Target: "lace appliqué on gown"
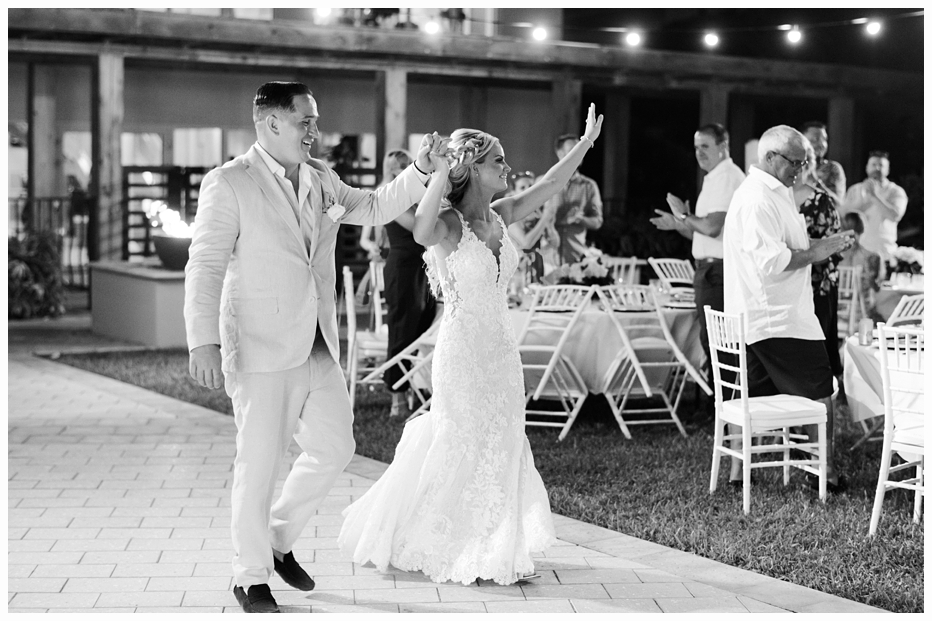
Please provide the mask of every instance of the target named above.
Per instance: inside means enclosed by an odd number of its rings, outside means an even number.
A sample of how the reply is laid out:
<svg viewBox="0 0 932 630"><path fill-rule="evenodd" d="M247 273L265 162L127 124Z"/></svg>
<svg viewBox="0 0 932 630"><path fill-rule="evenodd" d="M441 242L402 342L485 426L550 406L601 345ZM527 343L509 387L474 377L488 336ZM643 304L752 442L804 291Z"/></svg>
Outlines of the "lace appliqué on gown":
<svg viewBox="0 0 932 630"><path fill-rule="evenodd" d="M406 571L421 570L435 582L454 581L468 584L480 578L507 585L516 581L516 574L534 571L530 553L542 550L555 541L548 496L535 466L525 432L523 371L507 306L506 287L518 264L518 253L507 234L506 226L497 214L503 235L499 259L469 228L457 210L464 232L456 250L443 260L427 255L429 273L441 283L446 306L432 363L432 410L407 424L390 467L363 497L346 509L338 545L358 563L372 562L382 572L390 565Z"/></svg>

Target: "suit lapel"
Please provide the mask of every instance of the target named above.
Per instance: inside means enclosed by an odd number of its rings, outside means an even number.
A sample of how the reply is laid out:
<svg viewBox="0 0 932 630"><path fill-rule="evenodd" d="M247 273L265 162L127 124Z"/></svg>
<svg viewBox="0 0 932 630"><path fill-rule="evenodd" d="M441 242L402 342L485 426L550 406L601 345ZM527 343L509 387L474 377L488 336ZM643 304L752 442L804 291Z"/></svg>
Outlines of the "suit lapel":
<svg viewBox="0 0 932 630"><path fill-rule="evenodd" d="M245 156L244 160L248 167L245 171L257 184L268 200L273 210L288 226L301 245L302 251L306 251L304 247L304 240L293 210L292 204L282 191L274 176L253 146Z"/></svg>

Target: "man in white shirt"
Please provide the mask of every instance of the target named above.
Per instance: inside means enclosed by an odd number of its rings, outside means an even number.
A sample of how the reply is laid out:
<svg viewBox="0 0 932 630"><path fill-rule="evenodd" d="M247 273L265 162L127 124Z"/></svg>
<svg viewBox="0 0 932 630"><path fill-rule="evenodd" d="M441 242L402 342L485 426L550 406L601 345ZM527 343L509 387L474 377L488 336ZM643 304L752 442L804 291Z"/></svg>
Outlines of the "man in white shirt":
<svg viewBox="0 0 932 630"><path fill-rule="evenodd" d="M747 316L748 387L750 396L784 394L797 395L822 402L827 407L827 458L829 489L837 492L846 486L833 467L833 375L824 344L824 336L814 310L810 265L849 248L854 239L850 230L816 241L809 241L804 218L797 210L790 188L807 163L807 139L791 127L782 125L767 130L761 137L758 148L758 164L751 167L746 179L734 194L725 221L723 242L725 284L730 288L725 297L725 312ZM806 428L811 440L816 440L816 426ZM731 477L735 479L735 465Z"/></svg>
<svg viewBox="0 0 932 630"><path fill-rule="evenodd" d="M864 225L864 232L860 240L861 246L880 255L883 260L890 260L896 247L897 233L897 225L905 213L908 201L905 190L888 179L890 165L888 153L881 151L871 151L866 167L867 179L849 188L845 197L844 212L856 211L861 215Z"/></svg>
<svg viewBox="0 0 932 630"><path fill-rule="evenodd" d="M695 301L700 323L700 342L706 356L705 372L708 383L712 382L711 364L704 308L706 304L719 311L724 309L724 284L722 231L728 207L735 191L745 179L745 174L729 157L729 134L721 124L713 123L701 127L694 133L694 148L699 167L706 173L696 204L695 214L690 214L689 204L672 194L666 195L671 211L655 210L657 216L650 221L661 230L675 230L685 237L692 240L692 255L695 261L696 271L694 278Z"/></svg>

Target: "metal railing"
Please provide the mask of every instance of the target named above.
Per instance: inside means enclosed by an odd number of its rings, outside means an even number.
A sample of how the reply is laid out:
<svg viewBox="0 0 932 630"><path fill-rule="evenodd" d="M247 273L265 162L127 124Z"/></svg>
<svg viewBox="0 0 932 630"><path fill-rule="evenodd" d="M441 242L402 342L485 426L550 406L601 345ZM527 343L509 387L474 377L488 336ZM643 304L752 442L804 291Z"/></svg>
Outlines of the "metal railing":
<svg viewBox="0 0 932 630"><path fill-rule="evenodd" d="M28 235L43 232L55 234L61 259L63 285L75 288L89 288L88 225L93 203L92 199L85 197L60 197L34 198L18 197L8 199L8 233L10 237L23 238Z"/></svg>

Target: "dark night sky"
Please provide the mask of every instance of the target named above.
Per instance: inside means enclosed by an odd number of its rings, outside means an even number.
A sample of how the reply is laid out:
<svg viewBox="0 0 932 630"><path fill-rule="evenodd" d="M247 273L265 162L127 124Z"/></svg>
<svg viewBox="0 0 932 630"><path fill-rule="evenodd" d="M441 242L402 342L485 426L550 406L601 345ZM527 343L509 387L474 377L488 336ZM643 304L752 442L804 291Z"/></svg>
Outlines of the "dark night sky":
<svg viewBox="0 0 932 630"><path fill-rule="evenodd" d="M892 16L915 12L918 8L878 9L730 9L679 8L675 9L564 9L564 39L609 45L622 45L623 34L601 31L597 27L638 27L646 30L643 48L662 50L841 64L919 72L923 72L923 16L883 19ZM867 36L862 25L813 26L860 17L877 17L883 21L883 31L876 37ZM799 24L804 38L796 47L787 43L785 32L765 28L787 23ZM701 38L705 29L716 29L722 41L712 53L702 45Z"/></svg>

